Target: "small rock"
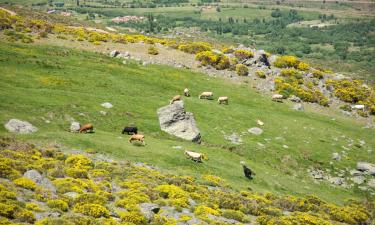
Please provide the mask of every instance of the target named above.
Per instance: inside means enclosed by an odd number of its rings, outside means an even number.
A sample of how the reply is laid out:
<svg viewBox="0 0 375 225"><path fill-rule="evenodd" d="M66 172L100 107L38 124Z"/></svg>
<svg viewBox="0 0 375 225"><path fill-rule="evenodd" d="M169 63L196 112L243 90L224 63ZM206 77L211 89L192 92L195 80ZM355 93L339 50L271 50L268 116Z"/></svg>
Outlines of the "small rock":
<svg viewBox="0 0 375 225"><path fill-rule="evenodd" d="M33 215L35 215L35 219L38 220L40 220L44 218L56 218L60 217L61 214L58 212L37 212Z"/></svg>
<svg viewBox="0 0 375 225"><path fill-rule="evenodd" d="M290 147L286 145L281 146L286 149L288 149Z"/></svg>
<svg viewBox="0 0 375 225"><path fill-rule="evenodd" d="M257 125L262 126L264 125L264 122L260 121L262 120L257 120Z"/></svg>
<svg viewBox="0 0 375 225"><path fill-rule="evenodd" d="M107 102L103 103L102 102L101 106L108 109L112 108L113 106L111 103Z"/></svg>
<svg viewBox="0 0 375 225"><path fill-rule="evenodd" d="M365 177L363 176L355 176L351 178L352 181L357 184L361 184L364 183L365 179Z"/></svg>
<svg viewBox="0 0 375 225"><path fill-rule="evenodd" d="M366 162L358 162L357 165L357 170L365 172L371 175L375 175L375 164L370 163Z"/></svg>
<svg viewBox="0 0 375 225"><path fill-rule="evenodd" d="M375 179L373 178L371 179L367 182L367 185L372 188L375 188Z"/></svg>
<svg viewBox="0 0 375 225"><path fill-rule="evenodd" d="M292 109L294 110L303 111L304 109L303 105L300 103L293 105Z"/></svg>
<svg viewBox="0 0 375 225"><path fill-rule="evenodd" d="M263 130L262 129L257 127L253 127L253 128L248 129L248 132L255 135L259 135L263 133Z"/></svg>
<svg viewBox="0 0 375 225"><path fill-rule="evenodd" d="M179 150L183 148L182 146L175 146L171 147L174 149L178 149Z"/></svg>
<svg viewBox="0 0 375 225"><path fill-rule="evenodd" d="M77 198L79 195L77 192L68 192L63 194L65 195L63 196L66 196L73 199Z"/></svg>
<svg viewBox="0 0 375 225"><path fill-rule="evenodd" d="M104 116L108 115L106 114L108 113L104 111L100 111L99 113Z"/></svg>
<svg viewBox="0 0 375 225"><path fill-rule="evenodd" d="M138 206L140 206L140 210L143 215L145 216L148 221L152 221L151 220L154 216L156 214L160 211L160 206L156 205L158 204L150 203L142 203Z"/></svg>
<svg viewBox="0 0 375 225"><path fill-rule="evenodd" d="M25 172L23 176L35 182L35 183L39 183L41 182L43 178L41 174L38 171L34 170L29 170Z"/></svg>
<svg viewBox="0 0 375 225"><path fill-rule="evenodd" d="M72 122L70 128L70 132L78 132L79 131L81 126L79 122Z"/></svg>
<svg viewBox="0 0 375 225"><path fill-rule="evenodd" d="M332 160L340 161L341 159L341 158L340 154L335 152L335 153L332 154Z"/></svg>
<svg viewBox="0 0 375 225"><path fill-rule="evenodd" d="M224 136L225 139L231 141L231 143L236 144L237 144L237 145L242 143L242 140L237 134L233 133L233 134L226 136Z"/></svg>
<svg viewBox="0 0 375 225"><path fill-rule="evenodd" d="M5 127L9 132L21 134L26 134L33 133L38 131L38 128L26 121L22 121L17 119L10 119L5 125Z"/></svg>
<svg viewBox="0 0 375 225"><path fill-rule="evenodd" d="M297 102L297 103L301 102L301 99L298 97L294 95L293 95L288 98L288 99L293 102Z"/></svg>
<svg viewBox="0 0 375 225"><path fill-rule="evenodd" d="M344 179L340 177L332 177L328 179L329 182L334 185L342 185L344 183Z"/></svg>
<svg viewBox="0 0 375 225"><path fill-rule="evenodd" d="M110 52L109 56L111 57L115 57L121 53L117 50L114 50Z"/></svg>

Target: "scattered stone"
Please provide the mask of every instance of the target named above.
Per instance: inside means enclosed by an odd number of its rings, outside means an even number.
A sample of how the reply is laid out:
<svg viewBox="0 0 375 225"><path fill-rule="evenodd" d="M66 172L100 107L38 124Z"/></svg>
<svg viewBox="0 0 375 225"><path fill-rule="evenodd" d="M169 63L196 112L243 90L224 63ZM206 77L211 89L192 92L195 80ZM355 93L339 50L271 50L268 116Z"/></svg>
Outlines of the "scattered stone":
<svg viewBox="0 0 375 225"><path fill-rule="evenodd" d="M301 101L302 100L298 97L294 95L291 95L288 99L293 102L300 103Z"/></svg>
<svg viewBox="0 0 375 225"><path fill-rule="evenodd" d="M72 122L70 126L70 132L79 132L81 126L79 122Z"/></svg>
<svg viewBox="0 0 375 225"><path fill-rule="evenodd" d="M40 183L42 181L43 177L38 171L34 170L29 170L25 172L23 176L35 182L36 183Z"/></svg>
<svg viewBox="0 0 375 225"><path fill-rule="evenodd" d="M104 111L100 111L99 113L104 116L108 115L106 114L108 113Z"/></svg>
<svg viewBox="0 0 375 225"><path fill-rule="evenodd" d="M113 106L111 103L107 102L103 103L102 102L101 106L108 109L112 108Z"/></svg>
<svg viewBox="0 0 375 225"><path fill-rule="evenodd" d="M170 134L178 137L183 139L199 143L201 139L200 133L198 128L197 128L193 113L187 112L185 111L183 101L178 101L170 105L168 105L158 109L157 112L161 129L162 130Z"/></svg>
<svg viewBox="0 0 375 225"><path fill-rule="evenodd" d="M363 176L355 176L351 178L352 181L357 184L361 184L364 183L365 179L365 177Z"/></svg>
<svg viewBox="0 0 375 225"><path fill-rule="evenodd" d="M368 173L370 175L375 175L375 164L370 163L366 162L357 162L357 170Z"/></svg>
<svg viewBox="0 0 375 225"><path fill-rule="evenodd" d="M156 205L158 204L150 203L142 203L138 206L140 206L140 210L143 215L145 216L149 223L151 221L155 214L157 214L160 210L160 206Z"/></svg>
<svg viewBox="0 0 375 225"><path fill-rule="evenodd" d="M292 109L294 110L303 111L304 109L303 105L300 103L293 105Z"/></svg>
<svg viewBox="0 0 375 225"><path fill-rule="evenodd" d="M332 160L340 161L341 159L341 158L340 154L335 152L335 153L332 154Z"/></svg>
<svg viewBox="0 0 375 225"><path fill-rule="evenodd" d="M327 180L332 184L335 185L339 186L337 185L342 185L344 183L344 179L340 177L332 177Z"/></svg>
<svg viewBox="0 0 375 225"><path fill-rule="evenodd" d="M263 133L263 130L262 129L257 127L253 127L253 128L248 129L248 132L255 135L259 135Z"/></svg>
<svg viewBox="0 0 375 225"><path fill-rule="evenodd" d="M61 213L57 212L36 212L35 214L34 212L35 218L36 220L40 220L46 218L56 218L60 217Z"/></svg>
<svg viewBox="0 0 375 225"><path fill-rule="evenodd" d="M175 146L171 147L174 149L178 149L179 150L183 148L182 146Z"/></svg>
<svg viewBox="0 0 375 225"><path fill-rule="evenodd" d="M286 149L290 148L289 147L288 145L283 145L282 147Z"/></svg>
<svg viewBox="0 0 375 225"><path fill-rule="evenodd" d="M23 176L33 181L37 184L41 186L47 190L51 191L54 195L56 193L56 189L55 187L49 179L42 176L38 171L34 170L29 170L25 172Z"/></svg>
<svg viewBox="0 0 375 225"><path fill-rule="evenodd" d="M111 57L115 57L121 53L117 50L114 50L110 52L109 56Z"/></svg>
<svg viewBox="0 0 375 225"><path fill-rule="evenodd" d="M264 122L260 120L257 120L257 125L262 126L264 125Z"/></svg>
<svg viewBox="0 0 375 225"><path fill-rule="evenodd" d="M73 199L77 198L79 195L77 192L66 192L68 193L64 193L63 195Z"/></svg>
<svg viewBox="0 0 375 225"><path fill-rule="evenodd" d="M38 128L26 121L22 121L17 119L10 119L5 125L5 127L9 132L21 134L28 134L33 133L38 131Z"/></svg>
<svg viewBox="0 0 375 225"><path fill-rule="evenodd" d="M238 145L242 143L242 140L240 136L239 136L235 133L234 133L230 135L224 135L224 138L227 140L231 141L231 143L236 144Z"/></svg>
<svg viewBox="0 0 375 225"><path fill-rule="evenodd" d="M371 179L367 182L367 185L372 188L375 188L375 179L373 178Z"/></svg>

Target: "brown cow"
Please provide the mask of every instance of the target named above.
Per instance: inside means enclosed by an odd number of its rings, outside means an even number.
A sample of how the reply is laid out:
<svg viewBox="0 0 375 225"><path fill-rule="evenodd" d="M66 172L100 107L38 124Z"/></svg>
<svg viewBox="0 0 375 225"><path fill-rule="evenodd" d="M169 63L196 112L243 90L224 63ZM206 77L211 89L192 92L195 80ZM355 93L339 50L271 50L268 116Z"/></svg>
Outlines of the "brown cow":
<svg viewBox="0 0 375 225"><path fill-rule="evenodd" d="M88 131L93 132L93 125L89 123L90 124L86 124L81 127L79 131L79 133L85 132L86 134Z"/></svg>
<svg viewBox="0 0 375 225"><path fill-rule="evenodd" d="M129 143L132 143L132 141L140 141L143 145L147 145L146 144L144 140L145 136L140 134L133 134L129 139Z"/></svg>
<svg viewBox="0 0 375 225"><path fill-rule="evenodd" d="M177 96L174 96L170 102L170 104L172 104L176 101L180 101L181 100L181 96L179 95L175 95Z"/></svg>

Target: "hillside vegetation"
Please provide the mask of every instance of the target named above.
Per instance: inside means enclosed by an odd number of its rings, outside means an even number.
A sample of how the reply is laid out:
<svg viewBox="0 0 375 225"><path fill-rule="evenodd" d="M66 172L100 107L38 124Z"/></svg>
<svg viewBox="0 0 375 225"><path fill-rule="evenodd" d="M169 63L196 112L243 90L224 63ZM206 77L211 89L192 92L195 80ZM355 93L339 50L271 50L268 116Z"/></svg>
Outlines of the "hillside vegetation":
<svg viewBox="0 0 375 225"><path fill-rule="evenodd" d="M3 125L13 118L30 122L38 128L37 132L25 135L10 134L4 126L0 126L0 204L0 224L24 223L51 224L184 224L192 219L197 220L187 224L231 224L225 219L235 219L234 223L281 224L372 224L374 215L374 174L360 173L364 180L358 183L353 173L358 173L357 162L375 163L373 152L375 145L371 114L375 113L375 93L372 87L348 78L340 79L323 69L315 69L294 56L276 56L269 74L257 69L254 77L274 82L276 91L286 96L299 95L306 105L329 113L291 110L291 102L278 103L255 91L253 85L243 78L253 68L237 62L251 59L257 51L249 49L222 48L220 52L207 42L189 42L158 38L142 35L111 33L15 15L0 10L0 120ZM202 67L238 72L237 83L226 77L213 77L187 69L144 63L133 58L109 57L111 43L125 46L137 42L149 56L161 57L170 48L185 54L194 54ZM201 144L184 141L161 131L156 112L158 108L167 105L173 96L183 94L184 88L189 88L192 96L183 98L186 111L193 113L202 137ZM330 92L329 96L351 104L364 104L365 110L360 111L367 119L344 116L327 107L329 102L323 93ZM145 134L147 146L128 143L129 136L121 134L123 126L136 125L140 134ZM71 133L68 129L73 121L94 124L94 133ZM213 91L214 97L229 96L229 105L219 105L217 101L199 99L198 95L204 91ZM28 174L33 168L53 183L46 191L45 183L30 181ZM153 203L162 208L160 212L146 220L141 203ZM187 159L184 149L202 153L208 158L200 163ZM241 161L245 162L256 174L253 180L248 180L243 173ZM42 219L55 210L62 219ZM249 128L260 127L264 132L255 136ZM106 54L95 52L95 46L101 46ZM323 173L325 178L314 179L316 172ZM112 103L113 108L106 108L101 105L106 102ZM341 159L333 159L336 153Z"/></svg>
<svg viewBox="0 0 375 225"><path fill-rule="evenodd" d="M22 224L52 225L59 224L68 225L75 224L134 225L151 224L155 225L212 224L218 225L235 224L250 224L254 222L261 225L278 224L282 225L297 224L325 225L336 224L372 224L374 212L374 202L364 203L349 201L343 207L327 203L314 196L299 198L291 196L278 197L270 193L260 194L248 191L237 192L232 190L222 178L207 174L201 176L202 181L198 182L192 176L179 176L163 173L146 165L136 165L121 161L114 161L109 158L104 158L92 151L88 154L65 154L55 149L48 149L40 150L31 145L20 143L7 139L2 139L1 143L0 160L0 223L9 225Z"/></svg>

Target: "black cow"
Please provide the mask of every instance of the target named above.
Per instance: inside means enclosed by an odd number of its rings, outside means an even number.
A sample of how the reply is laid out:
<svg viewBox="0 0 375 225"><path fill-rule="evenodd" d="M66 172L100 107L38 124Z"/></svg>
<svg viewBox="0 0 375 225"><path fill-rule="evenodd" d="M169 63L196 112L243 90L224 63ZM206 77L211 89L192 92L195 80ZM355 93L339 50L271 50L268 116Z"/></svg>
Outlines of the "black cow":
<svg viewBox="0 0 375 225"><path fill-rule="evenodd" d="M125 127L122 132L122 134L127 133L128 135L133 134L137 134L137 127Z"/></svg>
<svg viewBox="0 0 375 225"><path fill-rule="evenodd" d="M255 175L255 173L249 168L245 165L243 165L243 169L245 177L247 177L249 179L253 179L252 175Z"/></svg>

